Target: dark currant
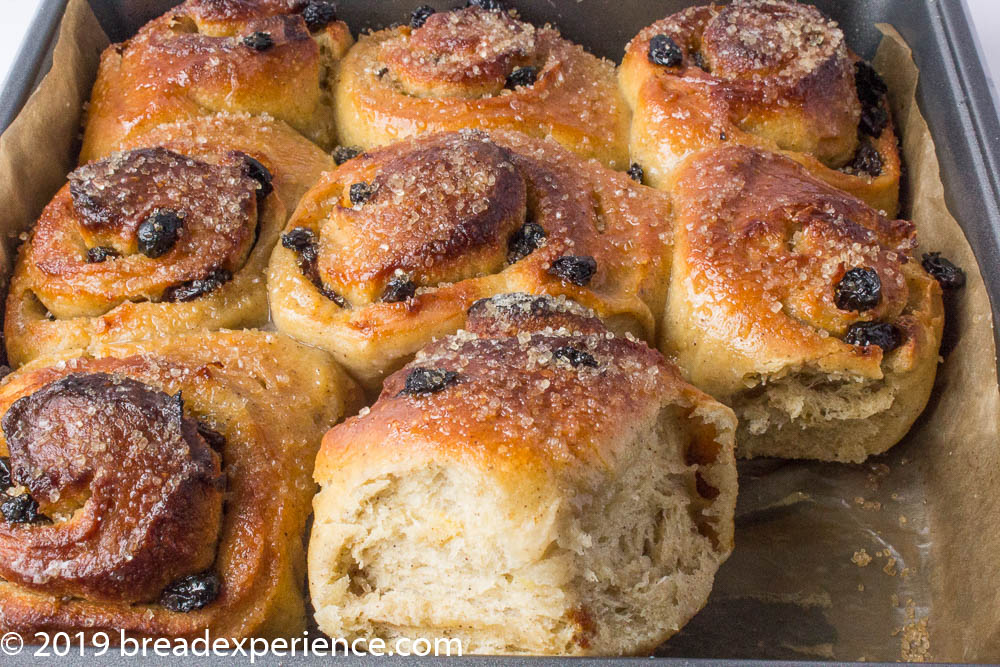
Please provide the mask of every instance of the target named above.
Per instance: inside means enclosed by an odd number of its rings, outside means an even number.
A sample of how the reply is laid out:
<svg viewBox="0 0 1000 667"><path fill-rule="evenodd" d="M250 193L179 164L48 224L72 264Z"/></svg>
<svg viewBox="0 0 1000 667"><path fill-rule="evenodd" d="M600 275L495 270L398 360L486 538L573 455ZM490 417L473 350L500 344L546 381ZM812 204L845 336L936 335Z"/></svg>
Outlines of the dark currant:
<svg viewBox="0 0 1000 667"><path fill-rule="evenodd" d="M881 301L881 282L877 272L870 268L863 267L849 269L835 287L834 302L839 310L852 311L865 311L876 307Z"/></svg>
<svg viewBox="0 0 1000 667"><path fill-rule="evenodd" d="M586 286L591 280L597 269L596 260L590 256L563 256L554 261L548 271L552 275L578 286Z"/></svg>

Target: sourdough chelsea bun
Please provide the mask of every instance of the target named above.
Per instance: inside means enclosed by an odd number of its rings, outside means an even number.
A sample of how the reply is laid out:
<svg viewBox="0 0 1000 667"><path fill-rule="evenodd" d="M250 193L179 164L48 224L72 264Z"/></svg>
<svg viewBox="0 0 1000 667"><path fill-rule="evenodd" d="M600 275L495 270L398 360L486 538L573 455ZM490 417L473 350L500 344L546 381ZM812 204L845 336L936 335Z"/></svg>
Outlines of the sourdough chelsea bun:
<svg viewBox="0 0 1000 667"><path fill-rule="evenodd" d="M675 210L674 255L662 340L664 353L673 355L694 384L734 408L739 418L738 454L857 462L891 447L904 435L926 404L935 375L944 316L940 286L915 259L916 235L912 223L887 218L856 199L817 180L788 158L744 147L728 147L693 155L677 170L672 186Z"/></svg>
<svg viewBox="0 0 1000 667"><path fill-rule="evenodd" d="M196 638L209 631L212 637L300 637L305 629L303 536L313 487L302 461L313 460L323 433L357 403L358 389L322 351L307 348L277 334L231 332L179 336L171 339L105 346L83 357L66 354L41 358L6 377L0 387L0 491L4 492L0 516L0 632L16 632L37 642L36 632L109 635L114 644L122 637ZM297 420L285 420L284 405L295 405Z"/></svg>
<svg viewBox="0 0 1000 667"><path fill-rule="evenodd" d="M322 488L314 502L315 518L309 552L310 591L320 629L334 637L447 637L460 639L465 653L606 655L648 652L679 629L706 602L716 570L732 549L736 478L733 451L734 416L730 410L689 385L659 353L631 337L617 337L573 302L541 296L503 294L475 304L464 330L433 343L387 380L376 404L326 434L314 475Z"/></svg>
<svg viewBox="0 0 1000 667"><path fill-rule="evenodd" d="M47 352L86 348L93 343L136 340L199 329L213 329L263 325L268 319L265 267L286 216L280 198L272 192L271 174L260 162L245 153L218 148L203 161L162 148L144 148L117 154L76 169L44 211L22 246L8 293L5 327L8 353L13 364L21 364Z"/></svg>
<svg viewBox="0 0 1000 667"><path fill-rule="evenodd" d="M473 301L499 292L520 291L568 296L594 309L615 330L654 340L656 321L665 300L666 270L664 248L669 246L669 202L664 194L637 184L624 175L578 157L552 141L533 139L519 133L466 131L417 137L365 153L326 174L302 200L272 256L268 284L272 318L280 331L328 350L371 391L431 339L459 330Z"/></svg>
<svg viewBox="0 0 1000 667"><path fill-rule="evenodd" d="M618 91L613 64L592 55L562 37L552 26L537 27L514 18L494 1L490 10L482 5L415 16L411 24L390 28L362 36L343 61L335 93L336 117L341 143L367 149L419 134L466 128L517 130L534 137L550 137L584 157L596 159L613 168L623 169L627 166L628 110Z"/></svg>
<svg viewBox="0 0 1000 667"><path fill-rule="evenodd" d="M109 46L103 53L88 108L80 163L96 160L122 148L122 143L161 124L219 112L246 112L257 115L266 114L283 121L327 149L336 143L331 95L339 60L354 41L346 25L335 17L333 3L323 0L188 0L145 25L130 40Z"/></svg>
<svg viewBox="0 0 1000 667"><path fill-rule="evenodd" d="M687 155L708 147L737 144L785 153L818 178L894 216L897 210L900 170L898 147L885 98L886 86L873 69L848 50L841 29L812 6L788 0L736 0L730 4L691 7L655 23L641 31L628 45L618 74L623 93L633 112L630 145L631 157L643 168L648 184L668 189L672 172Z"/></svg>

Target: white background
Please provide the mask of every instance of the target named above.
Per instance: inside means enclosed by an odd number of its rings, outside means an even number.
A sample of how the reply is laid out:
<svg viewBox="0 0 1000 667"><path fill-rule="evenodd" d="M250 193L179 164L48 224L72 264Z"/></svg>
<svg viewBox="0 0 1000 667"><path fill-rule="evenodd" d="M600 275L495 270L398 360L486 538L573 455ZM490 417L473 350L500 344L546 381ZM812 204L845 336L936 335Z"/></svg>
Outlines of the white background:
<svg viewBox="0 0 1000 667"><path fill-rule="evenodd" d="M0 81L5 78L38 5L37 0L0 0ZM988 73L992 75L992 81L995 88L1000 87L1000 0L965 0L970 9L979 39L980 48L986 62ZM937 0L943 2L959 2L963 0Z"/></svg>

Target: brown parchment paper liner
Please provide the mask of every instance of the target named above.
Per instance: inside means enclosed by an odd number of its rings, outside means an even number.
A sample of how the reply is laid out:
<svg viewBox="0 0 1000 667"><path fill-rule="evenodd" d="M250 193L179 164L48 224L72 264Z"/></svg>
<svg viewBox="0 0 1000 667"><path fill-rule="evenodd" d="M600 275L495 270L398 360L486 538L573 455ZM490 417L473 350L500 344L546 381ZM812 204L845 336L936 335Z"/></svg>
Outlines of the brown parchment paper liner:
<svg viewBox="0 0 1000 667"><path fill-rule="evenodd" d="M764 460L742 463L735 552L720 572L710 603L683 631L659 650L658 655L725 658L769 658L1000 660L1000 444L998 424L1000 412L991 317L986 291L969 244L946 208L933 142L914 100L917 72L905 42L888 26L881 27L886 36L874 63L889 83L894 114L901 131L909 180L908 213L916 222L924 248L941 251L968 271L968 286L950 302L946 356L929 409L906 439L888 454L861 465L813 464ZM84 0L69 0L50 71L11 127L0 138L0 230L13 240L28 229L75 163L82 106L89 95L101 50L108 42ZM4 277L10 273L10 243L0 250Z"/></svg>

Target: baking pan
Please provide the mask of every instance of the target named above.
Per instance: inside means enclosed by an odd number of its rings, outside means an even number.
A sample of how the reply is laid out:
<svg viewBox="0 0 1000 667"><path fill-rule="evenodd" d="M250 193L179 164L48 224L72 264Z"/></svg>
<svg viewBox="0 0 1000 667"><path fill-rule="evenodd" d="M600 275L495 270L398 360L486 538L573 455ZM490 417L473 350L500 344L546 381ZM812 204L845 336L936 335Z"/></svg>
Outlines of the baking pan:
<svg viewBox="0 0 1000 667"><path fill-rule="evenodd" d="M960 223L980 265L990 298L994 322L1000 312L1000 213L1000 123L978 53L963 0L809 0L842 25L850 47L866 58L872 57L882 37L875 23L893 24L913 50L913 56L921 75L916 99L934 137L948 209ZM691 0L511 0L525 19L538 23L553 22L568 37L600 55L619 61L627 40L646 25L685 6L701 3ZM710 602L708 608L661 653L680 663L689 657L765 657L773 659L803 656L793 650L756 653L754 643L761 610L751 607L721 607ZM26 41L0 96L0 127L7 127L49 66L56 30L67 0L42 0ZM125 40L143 24L178 2L169 0L88 0L96 16L113 41ZM418 0L339 0L340 16L356 31L405 21ZM796 607L781 622L792 643L798 639L813 641L832 630ZM720 654L711 645L720 632L705 634L705 627L713 623L724 624L721 633L735 644ZM751 479L761 469L750 467L741 470L741 480L752 502L756 487ZM945 657L955 660L983 658L954 648L962 643L955 641ZM996 569L972 574L985 586L995 587ZM816 472L853 475L849 467L812 469L810 483L817 479ZM438 10L456 6L460 0L430 0ZM897 447L904 461L908 451L905 443ZM494 665L505 660L484 659L479 661ZM308 664L319 664L323 659L305 659ZM753 517L743 514L744 527ZM992 391L993 387L975 387L979 391Z"/></svg>

